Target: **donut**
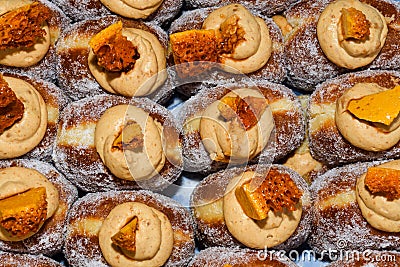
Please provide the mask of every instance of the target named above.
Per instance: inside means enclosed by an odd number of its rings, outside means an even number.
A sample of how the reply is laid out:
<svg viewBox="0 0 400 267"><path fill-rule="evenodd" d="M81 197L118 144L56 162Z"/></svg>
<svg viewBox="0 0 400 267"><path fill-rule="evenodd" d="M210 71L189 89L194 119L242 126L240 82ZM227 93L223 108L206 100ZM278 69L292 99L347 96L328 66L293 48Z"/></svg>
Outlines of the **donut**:
<svg viewBox="0 0 400 267"><path fill-rule="evenodd" d="M238 4L232 4L217 8L203 8L184 12L180 17L173 21L169 29L171 52L168 60L176 65L172 74L177 84L182 86L177 87L178 91L187 96L193 95L199 90L199 86L193 85L191 81L198 82L200 73L205 72L200 81L209 81L214 82L235 78L240 79L243 75L255 80L264 79L278 83L282 82L286 76L286 71L284 65L283 42L282 34L273 20L262 15L255 13ZM223 32L222 28L226 30L230 27L235 27L235 34ZM204 61L210 63L198 66L198 62L191 66L192 61ZM226 47L219 41L223 39L230 44ZM238 32L243 36L239 37ZM235 26L225 26L236 24ZM235 42L231 40L240 40Z"/></svg>
<svg viewBox="0 0 400 267"><path fill-rule="evenodd" d="M311 200L308 185L300 175L287 167L280 165L263 166L254 165L249 167L228 169L211 174L204 179L196 186L191 195L190 203L191 211L197 227L197 240L206 247L218 246L229 247L247 247L255 249L263 249L268 248L289 250L297 247L305 241L311 230ZM270 183L280 187L284 194L294 206L292 208L286 207L284 211L278 212L277 206L275 212L272 206L268 211L254 203L258 201L259 205L269 206L261 203L275 203L279 207L281 199L272 200L262 193L246 194L247 198L237 192L244 192L251 181L259 181L253 177L260 178L266 177L257 188L255 192L271 192L272 188L266 184ZM252 214L250 206L257 210L257 214ZM290 220L285 216L291 216ZM282 183L277 181L283 179Z"/></svg>
<svg viewBox="0 0 400 267"><path fill-rule="evenodd" d="M299 146L304 136L304 117L299 100L292 91L284 86L266 81L259 81L245 80L240 82L224 83L216 87L204 85L199 93L186 101L178 111L177 118L179 127L183 130L183 150L185 170L189 171L208 173L229 166L242 165L248 162L272 162L282 158ZM262 102L266 101L268 107L261 108L262 114L256 121L256 125L249 124L246 129L237 124L238 120L234 117L228 120L220 116L221 112L218 108L218 104L233 97L239 98L245 102L253 98ZM241 121L251 121L251 117L241 116L246 119ZM240 108L236 112L240 118ZM256 134L259 129L262 134Z"/></svg>
<svg viewBox="0 0 400 267"><path fill-rule="evenodd" d="M72 204L78 197L77 189L59 172L51 164L35 160L17 159L19 160L6 160L0 161L0 187L1 195L0 199L1 219L0 250L17 253L41 254L52 256L61 251L64 241L63 233L67 215ZM25 211L29 209L29 213Z"/></svg>
<svg viewBox="0 0 400 267"><path fill-rule="evenodd" d="M287 83L300 90L313 91L316 85L326 80L347 72L364 69L376 69L399 70L400 56L395 52L400 43L398 26L400 22L400 10L398 4L390 0L338 0L322 0L320 1L300 1L286 10L283 15L285 19L286 31L284 47L286 57L285 62L287 70ZM356 41L352 41L350 35L337 35L342 32L336 29L346 21L351 24L352 19L358 15L377 27L369 27L355 24L354 27L370 29L370 39L367 30L363 36L354 37ZM355 15L341 16L341 8L347 9L356 9ZM348 38L344 41L337 42L342 38Z"/></svg>
<svg viewBox="0 0 400 267"><path fill-rule="evenodd" d="M86 266L90 265L101 266L185 266L194 254L194 236L193 221L189 214L188 210L173 200L165 196L144 190L136 191L113 191L98 193L90 193L79 199L74 205L69 215L66 229L64 253L68 263L72 266ZM137 255L127 256L126 248L116 241L111 243L112 237L121 231L125 224L129 225L133 218L137 218L138 227L132 229L137 229L135 243ZM154 225L158 219L154 217L154 213L163 218L161 223L169 224L169 228L161 225L161 233ZM147 238L140 233L140 229L149 230L148 235L153 238ZM170 237L172 242L165 245L164 237ZM144 245L148 247L148 255L141 250ZM161 257L164 262L153 264ZM157 243L160 234L163 239ZM120 261L113 265L113 263L119 259Z"/></svg>
<svg viewBox="0 0 400 267"><path fill-rule="evenodd" d="M253 266L288 266L293 267L297 266L297 265L284 256L278 256L271 253L261 251L242 248L211 247L200 251L191 261L187 267L222 267Z"/></svg>
<svg viewBox="0 0 400 267"><path fill-rule="evenodd" d="M56 167L63 172L70 181L82 190L87 192L143 188L161 191L177 179L182 171L180 149L180 136L170 112L160 105L148 99L130 99L119 96L107 95L99 95L73 102L64 109L60 117L56 144L54 149L53 158Z"/></svg>
<svg viewBox="0 0 400 267"><path fill-rule="evenodd" d="M385 266L392 267L399 266L400 262L400 256L399 252L393 251L381 251L367 250L357 256L350 256L346 258L335 261L333 263L326 265L329 267L346 267L365 266L369 266L373 267L378 266Z"/></svg>
<svg viewBox="0 0 400 267"><path fill-rule="evenodd" d="M59 86L74 100L106 93L128 96L146 96L157 102L164 102L172 95L172 90L166 70L167 35L160 27L152 23L130 20L111 15L98 18L93 18L75 23L68 27L57 44L56 51L59 60L57 66ZM109 64L112 60L119 62L123 60L129 65L120 67ZM134 59L128 62L126 58ZM109 51L104 54L100 51Z"/></svg>
<svg viewBox="0 0 400 267"><path fill-rule="evenodd" d="M285 10L291 5L297 1L291 0L267 1L262 1L240 0L224 0L220 1L210 0L185 0L186 6L190 9L208 8L209 7L221 6L234 3L237 3L242 5L249 9L254 10L267 16L271 16L272 15L277 14Z"/></svg>
<svg viewBox="0 0 400 267"><path fill-rule="evenodd" d="M62 267L63 265L56 261L48 257L40 255L20 254L16 254L8 252L4 252L0 251L0 260L4 266L13 267L27 267L31 266L44 267Z"/></svg>
<svg viewBox="0 0 400 267"><path fill-rule="evenodd" d="M0 159L7 159L20 157L37 159L47 161L51 160L52 149L56 138L58 120L60 111L66 106L69 100L65 95L57 86L50 82L24 75L9 72L1 74L2 100L2 122L4 123L1 128L0 143L1 144L0 155ZM6 119L9 117L16 118L12 120Z"/></svg>
<svg viewBox="0 0 400 267"><path fill-rule="evenodd" d="M63 30L69 25L70 21L66 15L54 4L46 0L35 1L27 0L4 0L0 9L0 25L2 25L2 37L0 51L0 72L9 72L11 71L54 82L56 81L56 63L57 59L55 50L55 46ZM22 22L27 19L31 21L28 26ZM14 37L21 36L20 39Z"/></svg>
<svg viewBox="0 0 400 267"><path fill-rule="evenodd" d="M183 0L166 0L160 1L156 0L146 1L120 1L98 0L85 0L77 2L72 0L51 0L59 7L74 21L78 21L114 14L133 19L139 19L147 21L151 21L161 26L168 24L179 12L183 4Z"/></svg>
<svg viewBox="0 0 400 267"><path fill-rule="evenodd" d="M368 95L373 96L373 94L378 92L396 88L399 84L400 73L393 71L366 70L360 72L344 74L336 78L331 79L317 86L315 92L311 95L308 109L310 148L312 156L317 160L322 162L330 166L336 166L343 163L348 163L360 161L366 161L395 158L399 156L399 143L400 137L396 137L397 129L397 123L393 122L389 128L382 131L383 123L378 124L355 116L349 109L347 105L356 98L366 97ZM368 110L374 114L376 109L372 107Z"/></svg>
<svg viewBox="0 0 400 267"><path fill-rule="evenodd" d="M313 200L313 214L312 218L313 228L308 240L308 243L315 252L320 253L327 250L346 251L385 250L394 250L400 248L400 235L399 220L391 217L398 215L396 208L394 213L390 205L398 206L398 199L388 201L388 196L380 188L381 194L374 190L373 183L370 183L370 175L378 168L391 171L399 169L399 160L387 162L378 161L352 164L332 169L317 178L311 186L311 192ZM380 175L377 181L381 181L381 179L388 179L386 183L390 186L390 182L389 176ZM371 198L376 198L372 202Z"/></svg>

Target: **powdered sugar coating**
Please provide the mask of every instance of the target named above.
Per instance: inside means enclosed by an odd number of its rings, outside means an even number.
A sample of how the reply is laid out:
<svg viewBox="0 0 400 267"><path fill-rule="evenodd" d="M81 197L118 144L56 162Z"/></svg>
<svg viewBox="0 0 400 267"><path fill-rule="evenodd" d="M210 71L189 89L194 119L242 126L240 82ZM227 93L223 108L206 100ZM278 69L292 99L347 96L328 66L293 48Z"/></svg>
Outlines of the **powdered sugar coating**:
<svg viewBox="0 0 400 267"><path fill-rule="evenodd" d="M90 19L94 17L98 17L116 14L112 12L102 4L100 0L78 0L80 1L72 0L50 0L57 5L74 21L78 21ZM183 4L183 0L164 0L161 6L151 15L144 21L151 21L161 26L165 25L173 19L179 12Z"/></svg>
<svg viewBox="0 0 400 267"><path fill-rule="evenodd" d="M237 3L241 4L247 8L257 11L265 15L270 16L278 13L285 10L292 4L298 0L275 0L277 1L271 0L185 0L186 4L189 9L193 9L211 7L218 7L227 5L233 3Z"/></svg>
<svg viewBox="0 0 400 267"><path fill-rule="evenodd" d="M66 243L64 249L64 253L68 261L71 266L99 266L109 266L106 262L103 256L99 245L98 232L96 234L84 232L75 225L80 222L85 220L95 220L101 223L115 206L125 202L138 202L143 203L164 213L170 221L174 232L174 247L171 255L168 261L162 266L185 266L193 255L195 246L194 237L193 221L187 209L182 206L177 202L163 195L143 190L137 191L113 191L98 193L90 193L76 201L69 214L65 235Z"/></svg>
<svg viewBox="0 0 400 267"><path fill-rule="evenodd" d="M400 246L400 233L389 233L374 229L368 223L363 217L359 208L357 201L353 201L345 206L337 204L333 204L322 210L318 207L318 202L322 201L335 196L340 193L355 193L356 182L358 177L367 171L368 167L379 165L384 162L374 161L376 162L358 163L332 169L319 177L314 181L311 187L311 191L313 202L313 227L308 242L313 249L318 253L329 250L352 250L363 251L369 249L383 250L398 249Z"/></svg>
<svg viewBox="0 0 400 267"><path fill-rule="evenodd" d="M321 129L315 130L310 128L309 137L310 141L310 152L314 158L330 166L335 166L344 163L348 163L360 161L364 161L379 160L398 157L400 154L400 142L393 147L387 150L379 152L371 152L352 146L340 133L335 122L334 113L326 116L324 122L321 122ZM400 73L395 71L364 70L360 72L348 73L326 81L318 85L310 98L308 110L309 123L310 127L314 120L313 114L311 114L311 110L317 110L318 105L329 104L336 105L337 99L344 93L346 89L351 88L354 84L363 82L368 83L376 83L381 86L389 89L400 84Z"/></svg>
<svg viewBox="0 0 400 267"><path fill-rule="evenodd" d="M76 100L91 96L108 93L107 91L102 88L91 73L88 64L88 57L90 48L88 43L91 37L110 25L121 19L124 27L141 29L149 32L155 35L166 50L168 46L168 37L165 31L155 24L150 22L135 21L112 15L108 16L93 18L72 24L67 28L57 44L56 50L58 59L57 65L58 77L58 81L61 88L74 100ZM158 102L165 102L171 96L173 89L168 77L166 82L153 93L146 97Z"/></svg>
<svg viewBox="0 0 400 267"><path fill-rule="evenodd" d="M196 237L201 243L207 247L215 246L232 247L242 247L244 246L231 235L225 223L223 216L217 221L209 222L197 217L194 209L197 206L219 200L224 196L226 188L230 181L236 176L246 171L254 171L259 172L263 171L270 166L259 167L261 166L253 165L242 168L234 168L228 169L214 173L208 176L197 185L191 196L190 202L191 210L197 227ZM311 230L311 197L308 185L305 181L299 174L287 167L282 165L273 164L269 167L282 173L289 174L291 179L295 182L298 187L303 194L301 200L303 210L300 223L291 237L281 244L272 248L279 250L288 250L296 248L305 242ZM224 213L221 210L220 214Z"/></svg>
<svg viewBox="0 0 400 267"><path fill-rule="evenodd" d="M210 247L199 252L192 260L187 267L223 267L227 264L234 266L267 266L282 267L286 266L291 267L296 267L297 265L284 256L278 256L273 254L269 252L262 252L245 248L237 248L215 247Z"/></svg>
<svg viewBox="0 0 400 267"><path fill-rule="evenodd" d="M2 266L13 267L33 267L31 266L40 267L62 267L63 265L50 258L40 255L20 254L16 254L8 252L4 252L0 251L0 261L2 265Z"/></svg>
<svg viewBox="0 0 400 267"><path fill-rule="evenodd" d="M319 16L323 10L332 0L308 1L303 0L290 7L284 14L289 23L292 25L293 29L285 42L286 65L288 73L288 84L300 90L313 91L316 84L343 73L352 71L337 66L328 60L321 48L318 41L316 31L316 27ZM396 51L400 50L399 26L400 24L400 9L397 2L390 0L366 0L361 1L371 5L376 8L386 17L392 20L388 24L389 32L385 44L380 53L373 62L362 69L399 69L400 63L400 55ZM354 71L359 71L359 68Z"/></svg>
<svg viewBox="0 0 400 267"><path fill-rule="evenodd" d="M231 90L239 88L255 88L259 90L270 103L283 99L290 103L290 107L284 107L288 109L275 109L271 108L275 124L275 131L273 131L272 140L260 154L261 155L249 163L263 162L265 158L270 163L277 161L298 147L303 139L305 134L305 120L300 102L294 93L285 86L264 80L256 80L245 79L241 80L221 80L217 85L204 83L200 87L200 92L185 102L176 116L179 129L184 129L184 124L196 115L201 115L204 110L212 103L221 98ZM226 167L226 164L219 164L211 160L201 140L200 134L197 130L190 134L183 132L183 150L185 170L201 170L207 173L208 172Z"/></svg>
<svg viewBox="0 0 400 267"><path fill-rule="evenodd" d="M20 160L6 160L0 161L0 168L14 167L15 166L28 168L36 170L42 174L57 188L59 195L59 208L53 216L46 220L41 229L34 235L22 241L14 242L0 241L0 250L20 253L41 254L51 256L61 251L64 241L63 233L67 215L72 204L78 197L78 190L67 179L50 164L36 160L18 159Z"/></svg>
<svg viewBox="0 0 400 267"><path fill-rule="evenodd" d="M68 179L79 188L84 191L93 192L100 191L136 189L144 188L157 191L161 191L177 179L182 171L182 166L173 164L167 160L160 174L139 183L120 179L114 176L103 163L95 148L94 139L94 130L90 129L83 130L78 133L86 138L72 145L63 143L68 130L74 127L84 129L86 125L97 123L101 116L108 108L121 104L129 104L140 108L149 113L152 118L160 122L164 129L164 133L178 134L174 119L172 115L167 109L156 103L146 98L133 98L131 99L119 96L107 95L98 95L70 103L63 111L60 118L60 122L58 126L58 134L57 143L54 148L53 159L56 167L65 174Z"/></svg>
<svg viewBox="0 0 400 267"><path fill-rule="evenodd" d="M5 66L0 64L0 72L10 72L10 71L31 76L39 79L43 79L51 82L55 82L57 77L56 66L57 58L55 48L56 44L59 39L59 37L67 26L70 24L70 20L57 6L50 2L46 0L37 0L49 8L51 13L50 17L47 21L48 26L50 31L51 41L50 47L45 57L39 62L33 66L21 68L22 67L13 67Z"/></svg>
<svg viewBox="0 0 400 267"><path fill-rule="evenodd" d="M29 83L39 92L45 102L48 109L56 109L52 111L51 110L51 114L57 113L55 117L49 115L46 132L43 138L39 144L32 150L20 157L29 159L31 158L50 162L51 160L52 150L56 139L58 116L61 111L67 104L69 100L62 90L54 84L50 82L32 77L27 75L20 75L15 72L7 72L1 74L6 77L6 76L17 78Z"/></svg>
<svg viewBox="0 0 400 267"><path fill-rule="evenodd" d="M266 64L261 69L246 75L251 79L258 80L256 79L267 80L272 82L281 83L286 77L286 70L284 66L283 39L281 32L277 25L274 23L272 19L260 14L253 10L250 11L255 15L262 18L266 22L272 42L272 52L270 57ZM168 32L171 34L188 30L197 29L201 29L203 22L211 12L215 10L217 7L205 8L188 11L185 11L182 15L172 22ZM216 69L208 72L208 73L200 78L198 77L194 77L196 81L206 81L215 83L215 84L222 80L229 82L230 79L235 79L239 80L243 78L243 74L236 75L234 74L221 71L216 64ZM199 83L192 83L190 78L186 79L180 79L172 67L171 74L176 85L180 85L176 90L187 96L190 96L198 92L199 88ZM173 60L172 55L169 55L169 61L172 65Z"/></svg>

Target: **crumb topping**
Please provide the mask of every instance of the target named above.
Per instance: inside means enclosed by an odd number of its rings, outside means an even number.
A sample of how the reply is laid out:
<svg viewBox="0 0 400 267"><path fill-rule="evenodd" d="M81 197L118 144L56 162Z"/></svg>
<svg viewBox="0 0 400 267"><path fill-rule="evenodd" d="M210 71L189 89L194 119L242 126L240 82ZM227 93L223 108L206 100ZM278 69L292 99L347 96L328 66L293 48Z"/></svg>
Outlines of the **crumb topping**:
<svg viewBox="0 0 400 267"><path fill-rule="evenodd" d="M245 32L243 28L239 26L239 17L236 15L232 15L226 20L221 24L220 30L216 32L217 38L217 54L232 54L237 46L237 45L246 40L244 39Z"/></svg>
<svg viewBox="0 0 400 267"><path fill-rule="evenodd" d="M373 194L377 194L381 195L385 197L390 201L400 199L400 170L378 167L372 167L367 169L367 173L365 179L365 184L368 190Z"/></svg>
<svg viewBox="0 0 400 267"><path fill-rule="evenodd" d="M134 68L135 63L140 57L137 47L134 46L132 42L122 35L122 30L123 26L121 20L116 23L111 25L92 37L89 44L97 58L97 64L102 67L106 70L112 72L127 72Z"/></svg>
<svg viewBox="0 0 400 267"><path fill-rule="evenodd" d="M370 29L371 23L367 19L364 13L352 7L348 8L349 9L344 8L341 10L342 14L341 16L342 28L344 39L352 39L364 41L367 39L370 34Z"/></svg>
<svg viewBox="0 0 400 267"><path fill-rule="evenodd" d="M45 22L50 16L50 9L38 1L33 3L8 12L0 16L0 50L24 47L30 47L34 45L38 39L43 38L46 33L42 27Z"/></svg>
<svg viewBox="0 0 400 267"><path fill-rule="evenodd" d="M7 129L12 126L22 118L24 111L24 106L22 102L17 98L15 94L4 79L2 75L0 75L0 135Z"/></svg>

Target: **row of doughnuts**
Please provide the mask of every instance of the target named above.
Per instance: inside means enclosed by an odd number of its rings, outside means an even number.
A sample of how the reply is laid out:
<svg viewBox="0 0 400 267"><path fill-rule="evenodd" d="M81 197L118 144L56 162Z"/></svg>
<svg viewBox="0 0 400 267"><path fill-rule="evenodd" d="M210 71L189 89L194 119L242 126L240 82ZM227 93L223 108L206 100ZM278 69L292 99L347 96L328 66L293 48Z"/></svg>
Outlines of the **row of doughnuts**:
<svg viewBox="0 0 400 267"><path fill-rule="evenodd" d="M267 214L276 221L260 230L261 245L245 239L247 231L258 231L263 219L249 219L248 210L253 204L251 194L239 199L235 192L248 193L245 186L253 177L258 165L284 162L289 154L299 147L308 130L309 154L316 163L331 167L353 162L397 158L397 122L389 132L395 132L395 143L378 151L371 151L353 140L354 134L346 135L335 120L340 111L335 106L341 96L358 84L368 84L374 92L389 91L399 85L398 73L394 71L378 71L373 69L397 69L398 54L394 53L397 42L398 4L385 1L367 3L378 9L384 18L379 22L387 27L387 36L368 71L354 72L349 68L337 67L319 46L316 34L317 18L329 1L301 2L285 10L286 21L279 17L272 19L267 16L288 7L278 1L270 10L242 1L245 7L257 7L256 16L240 5L229 5L222 8L203 8L214 4L187 1L187 6L196 9L184 13L170 25L172 53L165 58L158 53L169 46L165 26L180 9L180 1L164 1L159 10L143 22L119 17L116 10L105 11L106 2L94 1L55 1L75 23L71 25L61 10L47 1L41 1L48 9L48 36L56 38L49 42L49 51L40 62L48 58L54 60L44 65L29 67L12 67L4 65L4 81L24 103L21 123L28 115L39 114L40 131L28 124L20 132L18 118L5 129L2 137L24 137L41 132L41 137L20 152L9 149L20 141L8 140L4 143L3 170L22 165L24 171L34 169L29 160L38 159L51 162L57 168L50 171L66 177L61 186L50 178L60 196L58 212L63 212L63 218L50 213L52 200L43 201L35 209L48 209L45 223L19 241L5 240L0 249L14 252L52 255L61 249L60 242L48 235L54 225L66 229L64 254L70 266L126 266L127 262L141 266L185 266L194 254L194 234L205 246L246 246L256 250L266 247L289 249L295 248L306 241L317 251L322 251L341 240L340 229L349 229L344 237L347 241L352 234L370 232L356 249L398 249L398 234L375 229L364 217L352 195L356 190L355 178L367 170L368 164L344 185L334 177L346 177L346 168L320 175L310 189L298 174L280 165L272 165L269 174L262 177L273 183L281 182L280 188L294 203L288 206L276 206ZM191 62L179 56L179 48L198 53L199 46L192 48L192 39L205 37L216 42L209 55L215 63L240 62L251 81L228 71L212 74L211 83L182 86L179 91L186 95L197 94L183 104L176 117L158 103L164 103L171 95L180 70L164 73L159 71L175 60L194 71ZM209 174L195 190L192 196L192 215L178 204L160 195L146 191L128 191L144 188L160 192L180 177L182 170ZM233 24L237 38L259 38L240 31L256 25L261 32L259 41L242 46L250 52L249 59L259 58L261 43L269 52L261 50L261 69L246 71L249 66L245 59L233 60L226 56L228 46L221 46L217 38L223 38ZM254 258L257 251L237 249L210 248L194 258L191 264L203 266L207 260L211 266L236 266L266 263ZM122 229L133 231L139 241L147 237L131 225L138 219L137 209L152 216L151 224L163 224L155 239L137 244L157 248L132 255ZM340 197L333 187L350 193L350 201L343 204L361 225L343 219L339 212L332 217L330 209L335 211ZM348 117L345 126L366 125L382 139L386 138L388 130L375 122L354 116ZM2 198L17 196L28 202L32 186L24 181L21 188L17 178L10 183L17 188L10 194L8 186ZM307 112L302 111L300 101L290 89L278 83L284 82L299 89L312 90L318 84L308 103ZM14 88L19 87L22 79L25 92L36 94L39 110L28 109L30 101ZM230 13L240 24L218 22L219 32L215 33L213 22ZM33 6L30 14L23 7L29 2L19 1L11 9L19 8L23 16L32 16L37 11ZM250 223L244 235L234 216L241 214ZM93 13L76 12L84 4L102 16L93 20ZM145 85L131 86L134 80L146 79L154 74L158 75ZM275 257L273 265L294 266L289 260ZM128 99L140 89L150 98ZM331 219L339 232L323 235L333 223L324 224ZM258 163L249 168L237 168L216 172L227 167L244 165ZM43 247L41 240L49 238L56 248ZM92 192L77 200L77 191L74 185L83 193ZM350 70L351 73L320 83L329 78ZM241 16L249 20L249 25L240 25ZM233 205L233 210L221 204L221 199ZM21 105L10 92L12 105ZM17 211L4 204L3 209L12 213ZM70 12L91 17L83 20ZM27 161L6 160L23 156ZM369 245L379 239L381 246ZM109 241L118 234L121 240ZM328 197L322 210L320 202ZM311 46L307 34L313 35ZM70 188L70 192L61 191L63 187ZM289 226L291 231L278 230ZM180 44L180 40L188 40L187 44ZM46 178L51 175L40 171ZM147 63L148 69L140 69Z"/></svg>

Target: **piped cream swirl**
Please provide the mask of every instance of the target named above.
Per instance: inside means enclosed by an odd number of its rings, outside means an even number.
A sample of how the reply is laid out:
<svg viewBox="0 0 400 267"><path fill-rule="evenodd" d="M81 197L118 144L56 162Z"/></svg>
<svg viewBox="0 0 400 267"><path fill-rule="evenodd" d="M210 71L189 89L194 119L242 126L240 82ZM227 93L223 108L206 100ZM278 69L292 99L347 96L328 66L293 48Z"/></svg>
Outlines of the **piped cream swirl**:
<svg viewBox="0 0 400 267"><path fill-rule="evenodd" d="M116 0L118 1L112 0L100 0L106 7L115 13L125 17L136 19L142 19L146 18L152 14L160 7L164 0Z"/></svg>

